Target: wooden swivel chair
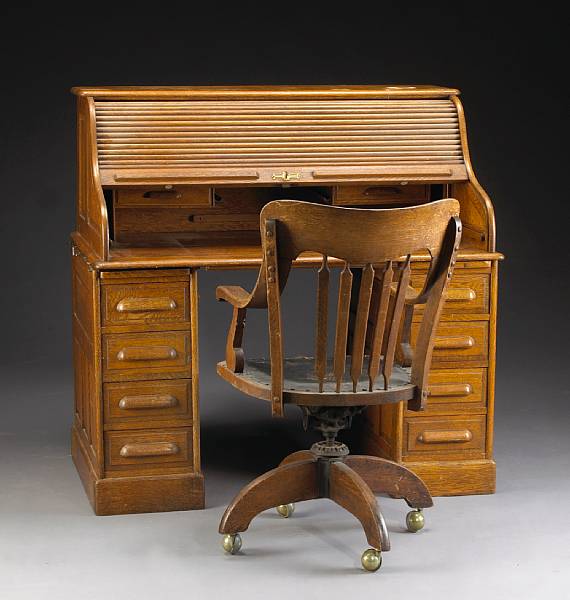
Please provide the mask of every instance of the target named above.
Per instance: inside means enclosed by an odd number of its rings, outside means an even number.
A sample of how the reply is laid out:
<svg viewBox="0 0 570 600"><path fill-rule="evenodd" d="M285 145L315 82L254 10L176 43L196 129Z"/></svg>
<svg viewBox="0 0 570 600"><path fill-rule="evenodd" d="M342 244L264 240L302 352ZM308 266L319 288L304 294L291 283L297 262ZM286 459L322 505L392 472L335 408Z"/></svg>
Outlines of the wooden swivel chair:
<svg viewBox="0 0 570 600"><path fill-rule="evenodd" d="M391 548L385 523L373 493L385 493L405 500L413 509L406 518L409 531L421 530L424 520L421 509L432 506L432 498L421 479L402 465L374 456L351 456L346 445L335 440L339 430L349 427L353 416L371 405L407 402L409 410L423 410L428 394L427 381L436 329L461 236L458 202L452 198L407 208L379 209L342 208L288 200L269 202L260 214L263 260L254 290L250 293L237 286L219 286L215 295L233 306L233 316L227 340L225 360L217 365L218 374L242 392L269 402L274 416L282 416L284 403L297 404L303 411L305 427L311 426L322 432L324 439L308 450L292 453L276 468L259 477L242 489L225 511L219 527L225 551L235 553L242 547L239 532L245 531L256 514L275 506L284 517L292 514L293 502L328 497L353 514L362 524L370 547L362 556L362 567L373 572L381 566L381 552ZM315 357L285 358L282 350L283 327L279 299L286 284L293 260L306 250L323 255L317 278ZM246 360L242 346L246 310L255 308L268 310L270 359ZM330 266L340 266L338 299L332 358L327 357L327 343ZM411 254L427 249L433 257L424 288L418 294L409 286ZM410 347L410 330L414 305L425 305L414 349Z"/></svg>

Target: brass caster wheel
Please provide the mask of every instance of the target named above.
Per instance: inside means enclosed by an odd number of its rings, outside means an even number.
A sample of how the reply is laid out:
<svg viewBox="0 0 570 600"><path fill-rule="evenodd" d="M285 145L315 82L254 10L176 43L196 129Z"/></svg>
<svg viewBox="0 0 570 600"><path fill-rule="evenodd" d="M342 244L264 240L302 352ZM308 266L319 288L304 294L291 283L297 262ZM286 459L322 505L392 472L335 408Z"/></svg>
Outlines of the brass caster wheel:
<svg viewBox="0 0 570 600"><path fill-rule="evenodd" d="M380 567L382 563L382 556L380 551L372 548L368 548L370 549L365 550L361 558L361 563L363 568L368 571L373 572L377 571Z"/></svg>
<svg viewBox="0 0 570 600"><path fill-rule="evenodd" d="M425 523L424 516L421 509L415 509L407 513L406 520L406 525L409 532L415 533L419 531L424 527Z"/></svg>
<svg viewBox="0 0 570 600"><path fill-rule="evenodd" d="M276 507L276 512L284 518L288 518L291 517L294 512L295 508L295 506L292 502L288 504L280 505Z"/></svg>
<svg viewBox="0 0 570 600"><path fill-rule="evenodd" d="M228 534L224 535L222 540L222 544L224 551L230 554L234 554L238 553L242 545L242 540L240 535L238 533L234 534Z"/></svg>

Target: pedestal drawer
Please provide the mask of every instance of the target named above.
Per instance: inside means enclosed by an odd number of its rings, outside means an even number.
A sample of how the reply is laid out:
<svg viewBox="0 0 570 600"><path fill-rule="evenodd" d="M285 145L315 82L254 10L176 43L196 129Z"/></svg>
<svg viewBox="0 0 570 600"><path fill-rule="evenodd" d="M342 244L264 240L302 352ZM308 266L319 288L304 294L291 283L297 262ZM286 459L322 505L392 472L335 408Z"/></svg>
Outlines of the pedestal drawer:
<svg viewBox="0 0 570 600"><path fill-rule="evenodd" d="M447 291L446 300L443 309L444 314L455 313L461 314L465 313L482 314L488 314L489 310L489 295L490 275L483 273L462 273L455 271ZM416 272L412 273L411 282L412 287L419 292L423 287L426 278L427 272ZM413 314L417 319L423 312L423 305L417 305Z"/></svg>
<svg viewBox="0 0 570 600"><path fill-rule="evenodd" d="M134 421L142 420L142 424L148 426L159 419L192 419L191 402L191 379L171 380L148 381L104 384L104 419L105 425L125 425L131 428Z"/></svg>
<svg viewBox="0 0 570 600"><path fill-rule="evenodd" d="M432 358L432 365L436 366L473 363L477 366L487 366L488 350L488 331L489 325L487 321L449 322L441 321L437 329ZM414 346L419 328L419 323L412 323L412 343Z"/></svg>
<svg viewBox="0 0 570 600"><path fill-rule="evenodd" d="M191 373L190 355L191 351L190 333L183 331L173 332L143 333L133 334L110 334L103 336L103 355L104 377L105 381L151 379L177 377L190 377Z"/></svg>
<svg viewBox="0 0 570 600"><path fill-rule="evenodd" d="M191 428L178 428L147 431L117 431L107 432L105 436L105 461L107 469L150 469L157 466L166 467L179 467L190 466L192 457Z"/></svg>
<svg viewBox="0 0 570 600"><path fill-rule="evenodd" d="M189 323L189 284L183 281L170 283L147 283L115 285L106 285L102 287L102 326L166 323Z"/></svg>
<svg viewBox="0 0 570 600"><path fill-rule="evenodd" d="M486 403L487 369L483 368L475 369L453 369L431 370L429 376L429 393L426 411L421 412L411 411L406 411L406 416L419 418L429 414L441 414L479 412L486 410Z"/></svg>
<svg viewBox="0 0 570 600"><path fill-rule="evenodd" d="M475 415L470 417L452 416L413 418L405 418L404 423L404 440L403 457L407 460L413 460L419 457L441 460L461 458L463 459L484 458L485 451L486 415Z"/></svg>

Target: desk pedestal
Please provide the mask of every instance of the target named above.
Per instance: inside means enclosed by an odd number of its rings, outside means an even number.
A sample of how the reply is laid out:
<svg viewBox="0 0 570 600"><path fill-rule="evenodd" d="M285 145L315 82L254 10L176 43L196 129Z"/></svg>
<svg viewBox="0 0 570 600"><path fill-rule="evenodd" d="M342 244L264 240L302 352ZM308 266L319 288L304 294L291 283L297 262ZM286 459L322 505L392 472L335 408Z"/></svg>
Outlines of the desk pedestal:
<svg viewBox="0 0 570 600"><path fill-rule="evenodd" d="M98 515L196 509L204 507L204 481L200 466L198 386L198 312L197 269L177 268L109 270L94 268L76 248L73 257L73 332L75 377L75 410L72 437L72 456L94 510ZM492 493L495 488L495 464L492 457L497 261L468 260L458 261L438 333L432 366L430 396L425 413L413 413L401 404L369 409L366 442L368 452L403 463L424 479L433 495ZM413 284L419 286L426 273L424 262L413 266Z"/></svg>

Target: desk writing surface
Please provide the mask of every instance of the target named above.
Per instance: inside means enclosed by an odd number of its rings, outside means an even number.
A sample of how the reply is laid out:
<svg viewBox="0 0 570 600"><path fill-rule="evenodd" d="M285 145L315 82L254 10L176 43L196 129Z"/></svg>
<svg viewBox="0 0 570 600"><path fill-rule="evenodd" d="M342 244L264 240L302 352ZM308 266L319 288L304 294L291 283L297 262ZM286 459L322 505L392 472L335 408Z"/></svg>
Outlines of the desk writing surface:
<svg viewBox="0 0 570 600"><path fill-rule="evenodd" d="M134 240L128 244L119 243L111 245L110 260L95 262L98 269L111 269L169 267L220 268L255 268L261 266L262 256L260 238L258 232L239 232L239 234L208 236L168 235L156 236L151 247L147 239L138 243ZM495 252L489 252L467 246L461 248L458 257L459 261L484 261L502 259L502 254ZM312 266L320 263L322 256L314 252L303 252L296 262L296 266ZM425 251L412 257L414 261L427 262L430 256Z"/></svg>

